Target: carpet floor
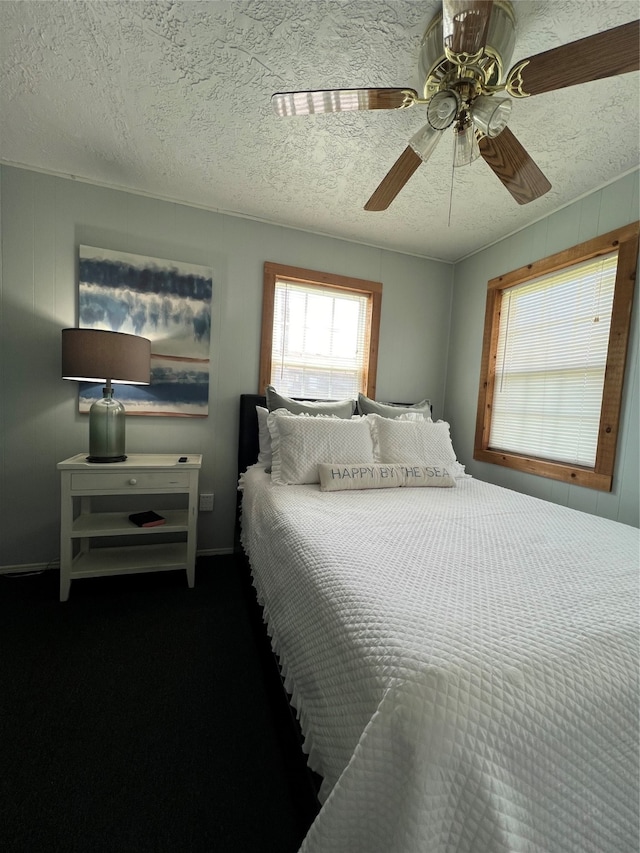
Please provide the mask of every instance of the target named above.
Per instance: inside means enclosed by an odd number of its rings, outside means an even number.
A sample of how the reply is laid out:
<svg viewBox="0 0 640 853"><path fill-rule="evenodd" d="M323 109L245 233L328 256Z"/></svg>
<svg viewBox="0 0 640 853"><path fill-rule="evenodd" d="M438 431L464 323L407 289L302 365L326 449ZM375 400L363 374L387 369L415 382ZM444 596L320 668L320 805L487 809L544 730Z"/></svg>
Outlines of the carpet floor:
<svg viewBox="0 0 640 853"><path fill-rule="evenodd" d="M184 571L74 580L68 603L59 603L57 571L25 576L0 576L0 849L6 853L165 853L249 853L287 853L297 851L318 807L257 609L243 561L231 556L198 560L195 589L188 590Z"/></svg>

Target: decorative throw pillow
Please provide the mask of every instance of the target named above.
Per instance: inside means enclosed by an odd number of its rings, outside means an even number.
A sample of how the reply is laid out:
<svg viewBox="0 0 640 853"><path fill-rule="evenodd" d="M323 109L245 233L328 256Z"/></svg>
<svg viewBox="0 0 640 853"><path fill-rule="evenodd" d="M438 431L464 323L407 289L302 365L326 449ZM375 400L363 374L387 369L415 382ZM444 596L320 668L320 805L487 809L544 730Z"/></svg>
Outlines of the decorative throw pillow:
<svg viewBox="0 0 640 853"><path fill-rule="evenodd" d="M358 410L362 415L375 414L388 418L396 418L400 415L405 414L419 414L426 418L431 419L431 408L430 401L426 399L412 405L405 405L389 403L381 403L373 400L361 393L358 394Z"/></svg>
<svg viewBox="0 0 640 853"><path fill-rule="evenodd" d="M269 385L265 388L267 407L270 412L283 408L294 414L306 413L312 415L334 415L341 418L351 418L355 410L355 400L317 402L311 401L299 401L279 394L273 386Z"/></svg>
<svg viewBox="0 0 640 853"><path fill-rule="evenodd" d="M372 435L368 419L348 419L333 417L299 417L283 416L277 412L269 414L267 420L272 442L272 482L281 485L319 483L318 463L329 460L359 464L374 463Z"/></svg>
<svg viewBox="0 0 640 853"><path fill-rule="evenodd" d="M464 467L458 462L451 441L449 424L443 421L401 421L375 416L371 416L376 462L401 463L409 459L426 466L439 462L444 463L453 477L466 477Z"/></svg>
<svg viewBox="0 0 640 853"><path fill-rule="evenodd" d="M426 465L409 463L405 464L395 463L391 464L375 463L369 465L324 463L319 464L320 491L357 490L408 487L406 488L427 487L453 487L457 484L449 470L448 463L443 462L427 466Z"/></svg>

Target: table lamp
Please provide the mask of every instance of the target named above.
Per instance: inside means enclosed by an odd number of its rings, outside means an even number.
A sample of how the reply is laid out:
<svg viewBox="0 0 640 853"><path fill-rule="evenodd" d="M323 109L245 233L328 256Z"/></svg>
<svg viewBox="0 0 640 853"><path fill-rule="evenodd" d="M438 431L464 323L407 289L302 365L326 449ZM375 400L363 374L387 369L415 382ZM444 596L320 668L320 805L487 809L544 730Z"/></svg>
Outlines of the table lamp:
<svg viewBox="0 0 640 853"><path fill-rule="evenodd" d="M125 461L125 407L113 397L112 383L149 385L150 381L150 341L143 337L117 332L92 329L68 328L62 330L62 378L79 381L96 382L106 382L102 398L91 405L89 416L89 462L104 463Z"/></svg>

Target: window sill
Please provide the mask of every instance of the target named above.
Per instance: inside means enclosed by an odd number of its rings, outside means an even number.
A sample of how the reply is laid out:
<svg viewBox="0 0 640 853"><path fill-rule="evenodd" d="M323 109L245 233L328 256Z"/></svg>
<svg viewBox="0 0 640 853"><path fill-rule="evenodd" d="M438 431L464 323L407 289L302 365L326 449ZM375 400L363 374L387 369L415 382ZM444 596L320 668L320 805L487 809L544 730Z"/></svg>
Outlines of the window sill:
<svg viewBox="0 0 640 853"><path fill-rule="evenodd" d="M593 469L516 454L505 451L482 449L475 449L474 454L474 460L505 466L515 470L588 488L610 492L612 485L612 475L597 472Z"/></svg>

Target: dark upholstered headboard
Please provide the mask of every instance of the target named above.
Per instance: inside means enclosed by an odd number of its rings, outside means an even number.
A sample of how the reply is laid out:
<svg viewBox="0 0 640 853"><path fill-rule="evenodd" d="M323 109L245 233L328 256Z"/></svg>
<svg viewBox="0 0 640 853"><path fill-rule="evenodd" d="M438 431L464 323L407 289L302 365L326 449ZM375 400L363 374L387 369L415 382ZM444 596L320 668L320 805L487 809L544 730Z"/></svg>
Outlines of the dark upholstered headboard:
<svg viewBox="0 0 640 853"><path fill-rule="evenodd" d="M258 460L259 446L258 419L257 420L256 406L266 407L266 397L255 394L241 394L240 399L240 406L238 452L238 475L245 471L249 465L253 464Z"/></svg>

